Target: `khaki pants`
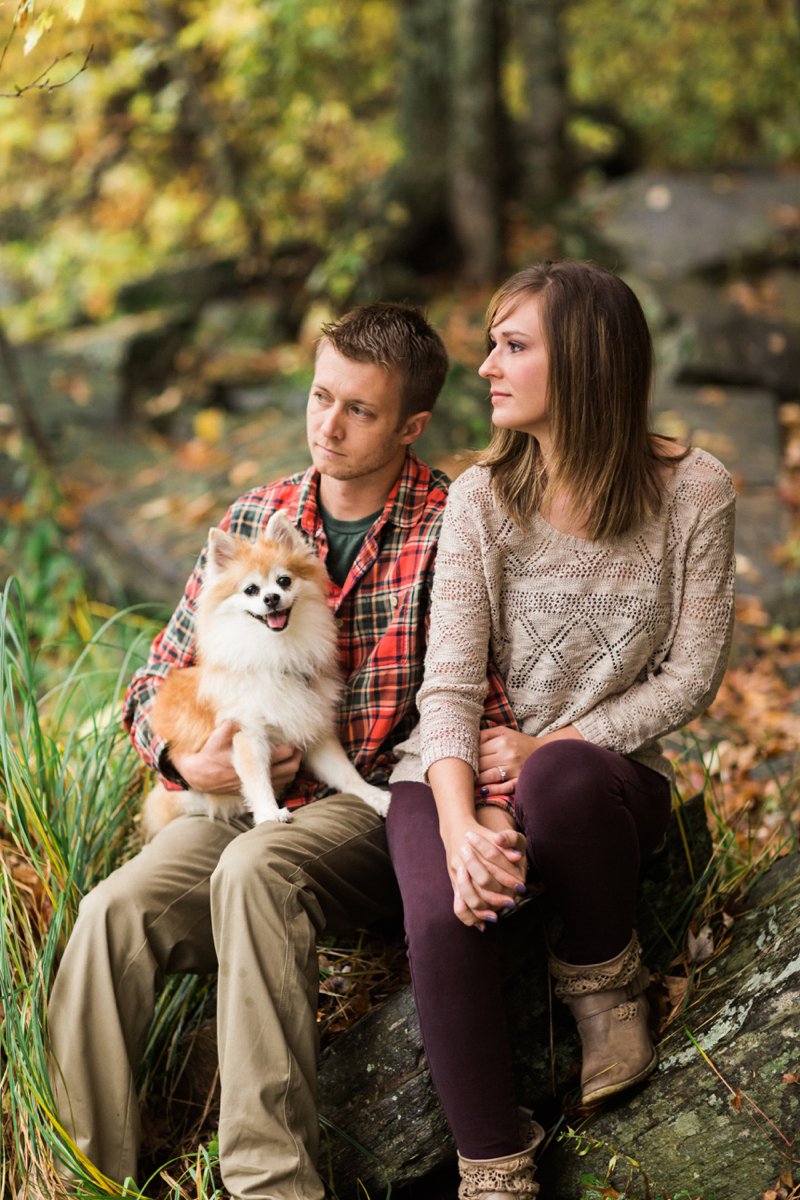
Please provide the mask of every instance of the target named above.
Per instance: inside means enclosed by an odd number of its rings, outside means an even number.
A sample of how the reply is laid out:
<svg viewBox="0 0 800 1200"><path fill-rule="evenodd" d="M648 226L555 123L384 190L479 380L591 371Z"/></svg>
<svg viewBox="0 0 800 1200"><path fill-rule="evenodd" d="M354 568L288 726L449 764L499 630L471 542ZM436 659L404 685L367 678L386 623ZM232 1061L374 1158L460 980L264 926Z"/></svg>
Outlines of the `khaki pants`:
<svg viewBox="0 0 800 1200"><path fill-rule="evenodd" d="M298 810L291 824L264 823L244 833L200 815L173 821L146 847L85 897L53 988L48 1017L53 1059L52 1074L60 1117L81 1150L111 1179L136 1178L140 1135L138 1104L134 1081L159 988L166 974L218 972L218 1034L221 1086L220 1153L224 1186L239 1200L321 1200L325 1192L316 1168L319 1138L316 1104L318 971L315 940L323 933L338 933L400 913L400 902L386 847L384 823L361 799L336 795Z"/></svg>

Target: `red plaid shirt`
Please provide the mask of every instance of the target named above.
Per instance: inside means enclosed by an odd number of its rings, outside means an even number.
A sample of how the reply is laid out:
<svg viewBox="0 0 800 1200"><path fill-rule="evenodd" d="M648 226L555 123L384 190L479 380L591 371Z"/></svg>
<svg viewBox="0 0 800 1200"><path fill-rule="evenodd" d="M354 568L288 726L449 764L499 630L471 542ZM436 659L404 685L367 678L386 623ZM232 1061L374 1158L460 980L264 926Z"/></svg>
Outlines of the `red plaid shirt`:
<svg viewBox="0 0 800 1200"><path fill-rule="evenodd" d="M394 760L391 749L407 737L418 720L415 699L422 680L430 592L436 548L448 487L446 475L425 466L411 450L381 513L369 531L341 589L330 580L329 602L337 618L341 669L345 683L338 730L347 753L361 774L372 783L385 783ZM194 660L195 610L205 570L206 553L204 549L168 626L154 639L147 662L134 676L125 697L124 722L138 751L149 766L162 771L165 784L174 788L164 742L153 733L148 718L158 685L172 668L191 665ZM328 549L318 503L318 474L312 467L304 473L249 491L231 506L219 527L252 540L260 534L274 510L283 509L312 540L323 563ZM491 670L484 722L516 726L500 679ZM282 798L287 807L297 807L331 791L301 772Z"/></svg>

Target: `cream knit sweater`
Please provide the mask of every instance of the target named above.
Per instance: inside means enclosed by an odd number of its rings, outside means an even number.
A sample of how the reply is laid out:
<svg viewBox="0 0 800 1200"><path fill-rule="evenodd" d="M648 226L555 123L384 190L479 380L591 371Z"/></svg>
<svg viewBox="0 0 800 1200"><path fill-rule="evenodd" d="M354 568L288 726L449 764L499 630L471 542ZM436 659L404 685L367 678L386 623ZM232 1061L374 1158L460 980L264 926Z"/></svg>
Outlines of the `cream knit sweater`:
<svg viewBox="0 0 800 1200"><path fill-rule="evenodd" d="M703 711L713 699L725 670L733 624L734 547L734 490L729 474L713 456L695 448L671 473L661 512L629 534L613 541L593 542L559 532L537 514L525 530L516 527L494 500L486 467L471 467L451 487L439 543L432 598L430 633L424 681L417 699L422 720L416 734L402 748L392 779L419 779L432 763L447 756L465 760L477 770L479 723L486 691L486 654L493 653L521 730L535 737L572 723L587 740L630 757L671 778L672 769L657 740Z"/></svg>

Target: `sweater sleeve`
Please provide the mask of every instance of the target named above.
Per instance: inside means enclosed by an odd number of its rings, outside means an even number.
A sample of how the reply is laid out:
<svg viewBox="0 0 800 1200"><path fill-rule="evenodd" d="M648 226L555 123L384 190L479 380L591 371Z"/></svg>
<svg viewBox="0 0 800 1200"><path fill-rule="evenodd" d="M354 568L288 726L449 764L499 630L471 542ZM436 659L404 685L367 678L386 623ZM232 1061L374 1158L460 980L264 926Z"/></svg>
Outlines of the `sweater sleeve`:
<svg viewBox="0 0 800 1200"><path fill-rule="evenodd" d="M687 544L679 612L670 646L656 666L625 691L605 697L573 724L587 740L622 754L632 754L644 744L677 729L701 713L713 701L726 668L734 621L734 486L726 480L723 502L699 520Z"/></svg>
<svg viewBox="0 0 800 1200"><path fill-rule="evenodd" d="M468 762L477 773L478 765L479 726L487 691L487 669L490 628L490 608L485 576L482 567L484 554L475 507L460 485L460 479L450 490L441 531L432 591L429 640L423 685L418 696L423 767L426 773L431 764L443 758L454 757Z"/></svg>

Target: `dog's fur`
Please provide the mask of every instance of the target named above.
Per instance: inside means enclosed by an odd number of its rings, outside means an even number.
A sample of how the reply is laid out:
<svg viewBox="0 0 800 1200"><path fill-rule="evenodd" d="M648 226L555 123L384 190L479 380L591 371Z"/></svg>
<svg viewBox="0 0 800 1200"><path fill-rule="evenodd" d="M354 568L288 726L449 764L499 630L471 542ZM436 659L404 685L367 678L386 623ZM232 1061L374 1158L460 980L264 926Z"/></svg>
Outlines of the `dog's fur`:
<svg viewBox="0 0 800 1200"><path fill-rule="evenodd" d="M241 796L169 791L158 784L146 798L141 824L146 841L177 815L197 812L224 819L249 811L256 822L292 820L289 811L278 805L270 779L271 747L284 742L302 749L304 762L313 775L338 791L357 795L383 816L388 808L390 794L364 782L347 757L334 731L341 686L336 664L337 642L335 621L326 601L326 573L300 534L282 512L273 513L261 538L255 542L212 529L209 535L206 577L197 603L196 666L172 670L158 689L152 715L153 730L167 741L171 752L198 752L219 723L230 718L240 727L233 739L233 762L242 784Z"/></svg>

